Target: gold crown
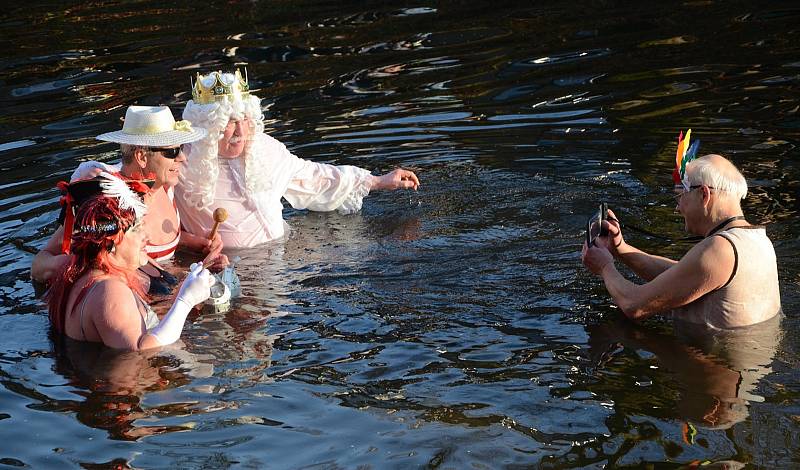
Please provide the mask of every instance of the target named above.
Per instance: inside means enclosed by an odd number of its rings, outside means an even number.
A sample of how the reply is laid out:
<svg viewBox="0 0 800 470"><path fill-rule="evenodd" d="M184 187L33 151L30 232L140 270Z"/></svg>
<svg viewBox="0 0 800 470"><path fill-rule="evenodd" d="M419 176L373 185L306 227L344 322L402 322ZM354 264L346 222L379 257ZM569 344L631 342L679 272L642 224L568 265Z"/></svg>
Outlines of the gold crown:
<svg viewBox="0 0 800 470"><path fill-rule="evenodd" d="M204 76L197 73L196 79L192 86L192 91L193 101L197 104L208 104L225 99L234 100L240 100L244 97L249 95L249 87L246 68L244 79L238 68L234 74L226 73L219 71L212 72Z"/></svg>

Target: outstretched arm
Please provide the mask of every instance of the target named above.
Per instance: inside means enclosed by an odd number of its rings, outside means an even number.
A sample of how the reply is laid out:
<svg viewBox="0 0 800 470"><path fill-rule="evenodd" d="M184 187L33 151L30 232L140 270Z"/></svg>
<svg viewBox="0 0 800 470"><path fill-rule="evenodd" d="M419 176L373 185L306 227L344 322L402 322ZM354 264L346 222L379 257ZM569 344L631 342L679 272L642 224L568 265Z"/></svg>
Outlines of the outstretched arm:
<svg viewBox="0 0 800 470"><path fill-rule="evenodd" d="M619 260L629 268L638 276L646 281L651 281L671 267L677 265L676 261L663 257L649 254L630 245L624 243L618 249L618 254L617 259Z"/></svg>
<svg viewBox="0 0 800 470"><path fill-rule="evenodd" d="M409 170L401 169L396 169L391 172L381 176L372 176L372 190L385 190L408 189L412 189L417 190L419 186L419 181L415 173Z"/></svg>

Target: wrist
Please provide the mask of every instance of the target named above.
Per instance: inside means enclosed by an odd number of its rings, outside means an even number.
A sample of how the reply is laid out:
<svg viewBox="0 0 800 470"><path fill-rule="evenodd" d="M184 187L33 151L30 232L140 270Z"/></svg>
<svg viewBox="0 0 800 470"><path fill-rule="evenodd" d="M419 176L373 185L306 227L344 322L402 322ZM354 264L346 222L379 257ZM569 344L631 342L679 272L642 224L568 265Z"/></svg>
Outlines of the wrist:
<svg viewBox="0 0 800 470"><path fill-rule="evenodd" d="M381 184L381 178L380 176L370 175L370 190L380 190L382 189Z"/></svg>
<svg viewBox="0 0 800 470"><path fill-rule="evenodd" d="M206 245L204 242L205 240L195 235L188 232L182 232L181 239L185 247L191 250L195 251L199 251L203 249Z"/></svg>
<svg viewBox="0 0 800 470"><path fill-rule="evenodd" d="M176 307L178 303L180 303L189 310L191 310L197 304L193 304L186 299L181 295L180 295L175 299L174 303Z"/></svg>
<svg viewBox="0 0 800 470"><path fill-rule="evenodd" d="M605 277L609 269L616 270L615 265L613 260L614 259L610 260L601 268L599 273L601 277Z"/></svg>
<svg viewBox="0 0 800 470"><path fill-rule="evenodd" d="M624 255L632 251L631 247L623 239L616 244L614 246L613 254L616 259L620 259Z"/></svg>

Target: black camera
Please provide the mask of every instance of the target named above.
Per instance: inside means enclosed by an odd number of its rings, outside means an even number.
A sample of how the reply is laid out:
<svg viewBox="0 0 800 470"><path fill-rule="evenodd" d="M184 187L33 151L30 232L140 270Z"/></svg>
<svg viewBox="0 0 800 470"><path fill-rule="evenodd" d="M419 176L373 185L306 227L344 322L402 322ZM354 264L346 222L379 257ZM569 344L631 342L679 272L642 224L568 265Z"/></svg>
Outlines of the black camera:
<svg viewBox="0 0 800 470"><path fill-rule="evenodd" d="M586 243L589 247L595 245L595 239L599 236L604 236L608 235L608 231L606 227L604 227L603 222L607 220L607 215L608 211L607 204L604 202L599 205L597 212L591 215L587 221L586 230Z"/></svg>

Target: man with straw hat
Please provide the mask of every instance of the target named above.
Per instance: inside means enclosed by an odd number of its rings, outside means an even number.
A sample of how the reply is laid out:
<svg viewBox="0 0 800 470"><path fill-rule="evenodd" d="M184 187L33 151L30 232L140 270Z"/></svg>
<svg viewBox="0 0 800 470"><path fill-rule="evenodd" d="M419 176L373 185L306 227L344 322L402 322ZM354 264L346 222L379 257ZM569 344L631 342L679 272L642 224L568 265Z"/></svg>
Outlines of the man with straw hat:
<svg viewBox="0 0 800 470"><path fill-rule="evenodd" d="M399 168L383 176L372 176L369 171L349 165L334 166L301 159L294 155L281 143L265 133L260 99L250 94L247 81L238 70L234 73L213 72L204 76L198 75L183 115L193 126L206 129L209 135L192 145L188 155L188 163L181 175L181 182L176 188L176 199L186 231L201 236L209 232L214 224L213 211L218 208L226 209L228 218L217 227L226 246L250 247L283 237L288 227L282 218L283 198L295 208L322 211L337 210L341 213L352 213L360 210L363 198L375 190L418 189L419 181L413 172Z"/></svg>
<svg viewBox="0 0 800 470"><path fill-rule="evenodd" d="M141 180L152 179L153 185L147 197L147 253L153 261L161 261L171 258L179 244L190 249L207 253L205 265L227 264L227 258L221 254L222 244L220 237L211 240L182 233L180 218L174 202L173 188L177 184L180 170L186 160L182 145L197 141L207 135L205 130L192 127L187 121L175 121L169 107L131 106L127 110L122 130L101 134L97 139L121 144L122 161L119 168L98 162L84 162L75 172L72 179L77 180L95 176L101 171L107 171L125 179ZM68 193L63 200L65 207L64 225L58 229L46 246L34 259L32 269L32 278L46 283L68 260L72 212L71 202ZM151 285L151 293L169 293L169 288L162 283L175 284L173 278L154 263L144 269L155 280Z"/></svg>

